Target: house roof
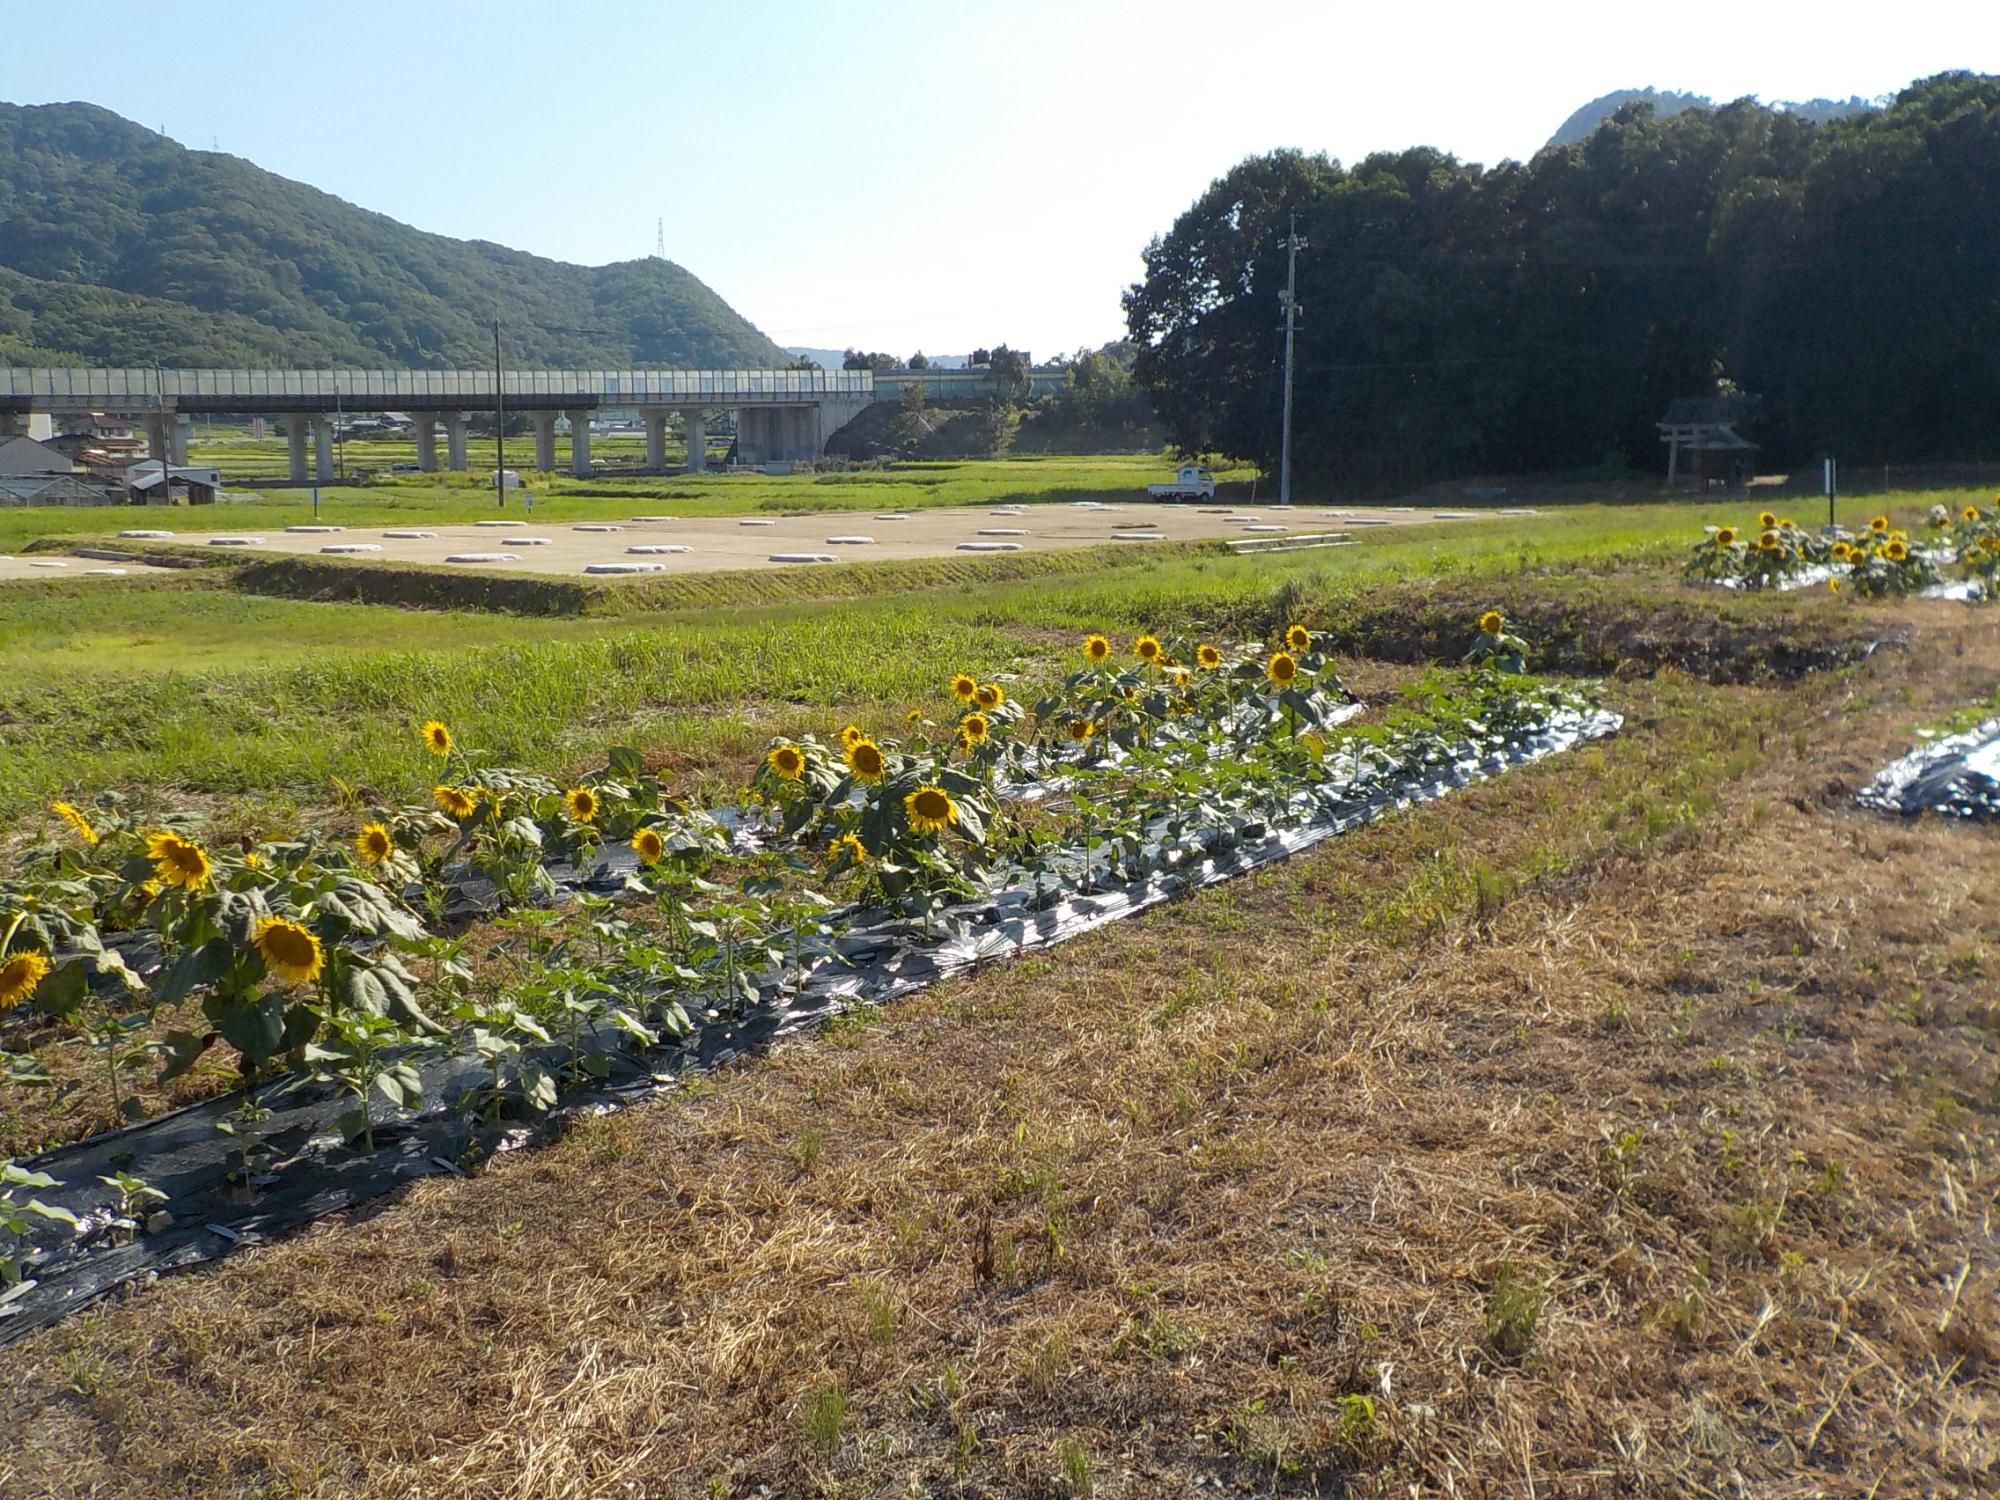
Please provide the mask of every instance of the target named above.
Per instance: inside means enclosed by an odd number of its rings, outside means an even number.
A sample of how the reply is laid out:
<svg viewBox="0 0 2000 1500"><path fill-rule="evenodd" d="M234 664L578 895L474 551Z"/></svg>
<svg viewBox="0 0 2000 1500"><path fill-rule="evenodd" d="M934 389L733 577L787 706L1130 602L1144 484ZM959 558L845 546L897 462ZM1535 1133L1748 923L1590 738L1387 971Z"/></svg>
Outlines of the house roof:
<svg viewBox="0 0 2000 1500"><path fill-rule="evenodd" d="M1749 421L1757 415L1760 398L1746 395L1712 397L1684 397L1673 399L1659 425L1682 425L1735 424Z"/></svg>

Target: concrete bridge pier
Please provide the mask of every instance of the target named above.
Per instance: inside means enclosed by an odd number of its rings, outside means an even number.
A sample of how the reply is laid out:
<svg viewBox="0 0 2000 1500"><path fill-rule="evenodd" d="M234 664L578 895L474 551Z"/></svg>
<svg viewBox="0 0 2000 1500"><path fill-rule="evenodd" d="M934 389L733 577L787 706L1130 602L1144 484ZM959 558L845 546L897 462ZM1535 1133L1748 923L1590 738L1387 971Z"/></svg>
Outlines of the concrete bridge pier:
<svg viewBox="0 0 2000 1500"><path fill-rule="evenodd" d="M436 417L432 413L418 412L413 415L418 470L425 473L435 472L438 466L435 436Z"/></svg>
<svg viewBox="0 0 2000 1500"><path fill-rule="evenodd" d="M448 469L459 472L468 470L466 420L464 412L451 411L443 414L442 418L446 439L446 461Z"/></svg>
<svg viewBox="0 0 2000 1500"><path fill-rule="evenodd" d="M309 417L313 441L315 481L322 484L329 483L334 479L334 448L330 417L323 413L316 413Z"/></svg>
<svg viewBox="0 0 2000 1500"><path fill-rule="evenodd" d="M646 467L651 470L659 470L665 468L665 447L666 429L669 412L663 408L646 408L642 413L646 427Z"/></svg>
<svg viewBox="0 0 2000 1500"><path fill-rule="evenodd" d="M169 464L175 466L186 466L188 462L188 446L191 423L187 417L175 417L170 423L168 431L168 442Z"/></svg>
<svg viewBox="0 0 2000 1500"><path fill-rule="evenodd" d="M289 477L294 484L305 484L308 478L307 457L307 421L302 417L294 415L286 418L289 459Z"/></svg>
<svg viewBox="0 0 2000 1500"><path fill-rule="evenodd" d="M701 473L707 468L707 456L706 411L699 409L690 409L684 413L687 447L686 471L690 473Z"/></svg>
<svg viewBox="0 0 2000 1500"><path fill-rule="evenodd" d="M0 439L8 439L28 435L28 414L11 411L0 411Z"/></svg>
<svg viewBox="0 0 2000 1500"><path fill-rule="evenodd" d="M149 457L165 465L171 463L169 440L169 425L171 420L166 414L153 414L146 417Z"/></svg>
<svg viewBox="0 0 2000 1500"><path fill-rule="evenodd" d="M591 414L588 409L574 409L563 414L569 419L572 455L572 473L574 477L587 478L591 476L590 453L590 428Z"/></svg>
<svg viewBox="0 0 2000 1500"><path fill-rule="evenodd" d="M537 411L532 414L534 437L535 469L551 473L555 468L555 413L551 411Z"/></svg>

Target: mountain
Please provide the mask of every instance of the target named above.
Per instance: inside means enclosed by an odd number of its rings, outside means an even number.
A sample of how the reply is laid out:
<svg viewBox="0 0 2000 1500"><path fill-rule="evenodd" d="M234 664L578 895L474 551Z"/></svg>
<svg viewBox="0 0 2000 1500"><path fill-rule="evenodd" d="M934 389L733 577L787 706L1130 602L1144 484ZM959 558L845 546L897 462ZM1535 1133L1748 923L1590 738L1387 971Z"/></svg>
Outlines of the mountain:
<svg viewBox="0 0 2000 1500"><path fill-rule="evenodd" d="M658 365L692 368L782 367L784 353L689 271L661 258L585 267L424 232L228 155L191 150L95 105L76 103L24 107L0 103L0 362L62 354L95 362L179 365L486 367L492 360L492 317L503 319L503 349L509 363L542 367Z"/></svg>
<svg viewBox="0 0 2000 1500"><path fill-rule="evenodd" d="M1646 103L1652 105L1656 116L1665 119L1695 108L1715 109L1715 101L1705 96L1684 92L1649 88L1615 90L1585 104L1571 114L1545 144L1552 147L1580 142L1626 103ZM1768 107L1819 123L1880 108L1879 104L1856 96L1844 101L1821 98L1800 102L1777 102Z"/></svg>
<svg viewBox="0 0 2000 1500"><path fill-rule="evenodd" d="M784 353L789 356L811 358L828 370L839 370L846 355L846 349L829 349L804 346L785 346ZM928 360L932 367L942 369L955 369L967 367L970 355L929 355Z"/></svg>

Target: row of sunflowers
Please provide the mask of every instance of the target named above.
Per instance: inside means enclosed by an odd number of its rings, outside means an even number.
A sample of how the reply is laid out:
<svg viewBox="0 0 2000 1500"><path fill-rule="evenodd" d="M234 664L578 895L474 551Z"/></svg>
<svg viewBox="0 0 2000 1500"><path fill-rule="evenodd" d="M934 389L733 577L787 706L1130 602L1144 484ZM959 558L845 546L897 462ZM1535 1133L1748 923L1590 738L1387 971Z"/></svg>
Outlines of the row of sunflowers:
<svg viewBox="0 0 2000 1500"><path fill-rule="evenodd" d="M832 953L843 927L863 911L929 927L942 909L1027 875L1080 883L1145 874L1149 862L1197 857L1234 825L1296 817L1300 789L1334 784L1368 760L1385 766L1436 754L1469 724L1500 735L1542 720L1561 695L1524 677L1528 647L1489 611L1462 671L1424 682L1398 711L1363 725L1318 636L1299 624L1257 649L1141 634L1122 649L1101 633L1081 641L1075 668L1024 703L1003 683L956 673L936 706L912 709L893 734L848 723L833 735L772 742L733 806L707 808L678 797L631 748L569 782L494 764L435 720L418 731L435 771L426 801L371 809L347 829L215 844L191 820L138 818L117 794L53 804L53 831L0 886L0 1039L23 1016L58 1025L97 1058L117 1117L139 1118L142 1094L202 1069L217 1082L251 1082L285 1072L340 1088L351 1100L342 1131L367 1146L382 1119L423 1105L422 1051L442 1045L475 1050L489 1081L457 1102L490 1118L549 1108L567 1085L605 1074L611 1045L645 1049L686 1038L702 1019L739 1013ZM13 1167L0 1189L0 1230L21 1230L34 1184ZM16 1087L49 1083L32 1057L0 1054Z"/></svg>
<svg viewBox="0 0 2000 1500"><path fill-rule="evenodd" d="M1683 574L1690 581L1754 589L1777 588L1823 578L1832 593L1850 592L1868 598L1913 595L1953 578L1977 581L1981 597L1993 598L2000 578L2000 496L1992 506L1932 507L1923 537L1914 538L1885 514L1876 514L1858 533L1836 526L1809 530L1790 518L1765 510L1751 529L1727 524L1709 526L1684 563Z"/></svg>

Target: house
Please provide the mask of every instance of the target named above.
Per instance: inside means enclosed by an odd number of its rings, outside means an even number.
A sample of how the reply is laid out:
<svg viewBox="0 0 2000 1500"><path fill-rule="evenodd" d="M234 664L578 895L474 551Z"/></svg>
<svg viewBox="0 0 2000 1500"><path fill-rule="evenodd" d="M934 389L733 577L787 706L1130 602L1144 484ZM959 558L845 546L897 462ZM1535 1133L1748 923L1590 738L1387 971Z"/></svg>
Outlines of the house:
<svg viewBox="0 0 2000 1500"><path fill-rule="evenodd" d="M1667 479L1670 486L1690 479L1697 488L1705 489L1712 483L1720 483L1732 491L1739 490L1754 472L1757 444L1744 437L1739 430L1756 419L1761 400L1754 396L1730 395L1726 396L1675 399L1657 425L1661 441L1669 446ZM1689 462L1684 470L1683 455Z"/></svg>
<svg viewBox="0 0 2000 1500"><path fill-rule="evenodd" d="M89 462L85 455L93 453L115 456L128 463L138 455L143 446L142 440L129 435L97 434L86 432L63 432L48 440L47 446L77 462Z"/></svg>
<svg viewBox="0 0 2000 1500"><path fill-rule="evenodd" d="M24 437L0 438L0 478L33 477L68 474L73 467L70 458L47 443Z"/></svg>
<svg viewBox="0 0 2000 1500"><path fill-rule="evenodd" d="M215 503L220 489L219 472L212 468L170 467L163 476L158 462L148 461L128 469L125 484L125 495L131 504L158 505L203 505Z"/></svg>

